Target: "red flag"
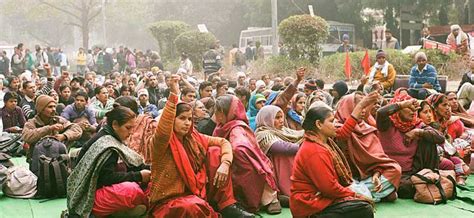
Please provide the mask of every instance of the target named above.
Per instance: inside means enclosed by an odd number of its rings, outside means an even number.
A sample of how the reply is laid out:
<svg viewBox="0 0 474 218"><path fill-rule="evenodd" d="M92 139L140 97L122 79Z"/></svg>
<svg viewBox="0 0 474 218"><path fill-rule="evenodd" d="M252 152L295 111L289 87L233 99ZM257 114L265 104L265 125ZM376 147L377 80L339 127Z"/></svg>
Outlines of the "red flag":
<svg viewBox="0 0 474 218"><path fill-rule="evenodd" d="M347 79L350 79L351 77L351 65L350 61L349 52L346 52L345 67L345 74Z"/></svg>
<svg viewBox="0 0 474 218"><path fill-rule="evenodd" d="M366 50L364 57L361 62L361 65L366 76L369 74L371 65L370 64L370 60L368 52L368 50Z"/></svg>

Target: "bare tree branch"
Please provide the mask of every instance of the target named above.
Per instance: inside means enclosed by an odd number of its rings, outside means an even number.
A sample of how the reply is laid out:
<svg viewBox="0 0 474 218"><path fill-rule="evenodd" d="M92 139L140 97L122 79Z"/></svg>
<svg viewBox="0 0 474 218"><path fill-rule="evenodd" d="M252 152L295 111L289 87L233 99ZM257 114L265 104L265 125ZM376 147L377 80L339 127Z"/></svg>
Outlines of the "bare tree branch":
<svg viewBox="0 0 474 218"><path fill-rule="evenodd" d="M27 29L27 33L37 40L44 43L48 46L52 46L52 43L43 38L40 37L33 33L28 30Z"/></svg>
<svg viewBox="0 0 474 218"><path fill-rule="evenodd" d="M102 9L100 8L98 9L94 13L90 13L92 14L88 17L88 22L89 22L99 15L101 13Z"/></svg>
<svg viewBox="0 0 474 218"><path fill-rule="evenodd" d="M38 0L39 2L48 6L62 12L67 14L79 20L80 20L80 17L75 14L74 13L63 8L57 6L48 2L42 0Z"/></svg>
<svg viewBox="0 0 474 218"><path fill-rule="evenodd" d="M77 1L70 1L69 4L71 7L72 8L78 11L79 12L83 10L83 8L80 8L82 7L76 5L75 2Z"/></svg>
<svg viewBox="0 0 474 218"><path fill-rule="evenodd" d="M82 28L82 25L72 22L67 22L63 24L75 26L81 28Z"/></svg>

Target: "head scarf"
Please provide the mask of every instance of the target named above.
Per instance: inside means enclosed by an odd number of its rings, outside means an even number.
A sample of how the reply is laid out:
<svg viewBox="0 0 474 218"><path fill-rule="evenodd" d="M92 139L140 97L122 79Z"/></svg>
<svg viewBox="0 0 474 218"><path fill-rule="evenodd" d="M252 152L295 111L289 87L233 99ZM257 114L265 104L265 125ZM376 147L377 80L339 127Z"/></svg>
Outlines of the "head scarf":
<svg viewBox="0 0 474 218"><path fill-rule="evenodd" d="M256 95L252 95L249 101L248 108L248 112L249 117L253 117L257 116L258 111L259 111L256 107L256 102L257 98L265 98L265 96L261 94L254 94Z"/></svg>
<svg viewBox="0 0 474 218"><path fill-rule="evenodd" d="M336 110L335 117L338 123L338 125L342 126L346 121L348 119L352 116L352 113L356 105L355 99L356 93L352 93L352 94L344 96L339 102L336 108ZM373 125L376 123L374 118L370 115L369 114L368 118L355 127L355 131L363 135L376 131L376 129Z"/></svg>
<svg viewBox="0 0 474 218"><path fill-rule="evenodd" d="M303 131L297 131L284 127L281 129L276 129L274 125L275 119L278 112L284 112L278 107L273 105L269 105L263 107L257 115L256 119L257 125L256 133L256 137L260 147L264 153L267 153L272 145L276 142L280 140L287 142L296 143L301 144L303 137Z"/></svg>
<svg viewBox="0 0 474 218"><path fill-rule="evenodd" d="M450 113L449 117L443 117L439 115L438 114L436 108L446 96L447 95L437 93L429 96L426 100L434 109L434 119L440 124L442 131L446 130L448 128L449 122L451 118L451 114Z"/></svg>
<svg viewBox="0 0 474 218"><path fill-rule="evenodd" d="M417 113L414 113L413 119L410 121L402 121L400 117L400 111L397 112L390 116L390 118L395 128L396 128L402 132L405 133L415 128L420 122L418 118ZM398 94L395 94L394 98L389 102L392 104L413 99L411 96L404 94L400 94L401 89L398 89Z"/></svg>
<svg viewBox="0 0 474 218"><path fill-rule="evenodd" d="M298 102L300 98L307 96L303 93L296 93L292 98L292 100L291 109L288 110L287 115L290 118L294 121L301 125L302 125L304 112L304 107L303 110L300 114L296 111L297 102Z"/></svg>

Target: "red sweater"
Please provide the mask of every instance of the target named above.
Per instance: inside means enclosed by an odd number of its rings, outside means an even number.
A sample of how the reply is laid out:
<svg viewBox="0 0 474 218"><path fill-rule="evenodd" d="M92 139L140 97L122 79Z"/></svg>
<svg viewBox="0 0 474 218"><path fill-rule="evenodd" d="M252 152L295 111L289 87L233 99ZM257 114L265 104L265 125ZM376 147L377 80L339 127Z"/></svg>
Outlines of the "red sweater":
<svg viewBox="0 0 474 218"><path fill-rule="evenodd" d="M290 207L293 217L306 217L321 212L327 207L334 203L335 200L356 195L352 190L339 184L338 177L333 164L332 158L328 150L316 143L308 141L304 141L295 158L291 178L292 185L291 186ZM338 137L345 137L351 128L353 129L356 122L350 118L338 132Z"/></svg>

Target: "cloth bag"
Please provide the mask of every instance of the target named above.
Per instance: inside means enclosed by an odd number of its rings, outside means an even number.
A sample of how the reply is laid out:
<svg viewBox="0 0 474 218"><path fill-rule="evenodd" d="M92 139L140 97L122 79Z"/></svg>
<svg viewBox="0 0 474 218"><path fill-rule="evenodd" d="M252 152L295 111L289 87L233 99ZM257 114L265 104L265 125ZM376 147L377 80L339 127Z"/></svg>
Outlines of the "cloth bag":
<svg viewBox="0 0 474 218"><path fill-rule="evenodd" d="M437 205L435 204L446 203L448 199L453 200L456 196L456 191L455 172L452 170L442 170L438 172L435 172L430 169L424 169L411 176L411 181L415 187L416 191L414 198L415 202Z"/></svg>
<svg viewBox="0 0 474 218"><path fill-rule="evenodd" d="M9 197L18 198L33 198L37 191L37 177L27 168L23 166L15 166L8 168L7 177L3 189L3 193Z"/></svg>

